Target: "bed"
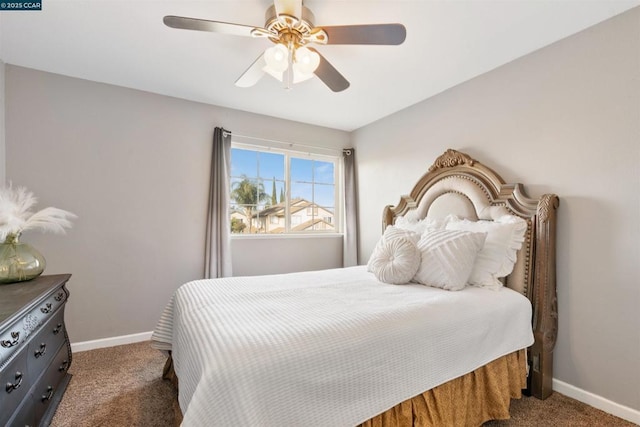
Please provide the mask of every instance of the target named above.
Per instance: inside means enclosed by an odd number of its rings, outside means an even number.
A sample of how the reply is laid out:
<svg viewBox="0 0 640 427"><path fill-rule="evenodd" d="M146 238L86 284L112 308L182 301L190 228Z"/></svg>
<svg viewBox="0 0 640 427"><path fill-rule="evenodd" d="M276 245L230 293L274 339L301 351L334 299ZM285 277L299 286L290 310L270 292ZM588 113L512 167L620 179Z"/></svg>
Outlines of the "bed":
<svg viewBox="0 0 640 427"><path fill-rule="evenodd" d="M552 359L557 330L557 311L555 281L555 248L557 195L546 194L537 199L528 198L521 184L506 184L499 175L464 153L449 149L436 160L407 196L402 196L398 204L384 207L382 243L388 230L395 229L408 218L421 223L448 221L446 228L494 224L508 217L524 223L522 237L508 273L494 290L472 285L453 291L415 283L391 284L381 282L368 266L281 275L200 280L181 285L167 305L152 336L152 346L169 353L165 374L179 383L179 406L184 425L287 426L291 425L340 426L480 425L487 420L509 418L509 399L520 397L522 390L542 400L551 394ZM454 231L459 234L478 240L478 233Z"/></svg>

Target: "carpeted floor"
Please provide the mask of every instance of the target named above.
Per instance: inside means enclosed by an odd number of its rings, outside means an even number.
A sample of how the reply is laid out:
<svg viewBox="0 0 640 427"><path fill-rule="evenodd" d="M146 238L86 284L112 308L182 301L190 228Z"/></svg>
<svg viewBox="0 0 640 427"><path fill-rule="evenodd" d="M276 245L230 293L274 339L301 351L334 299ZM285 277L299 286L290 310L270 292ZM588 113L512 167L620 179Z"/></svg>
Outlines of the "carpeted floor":
<svg viewBox="0 0 640 427"><path fill-rule="evenodd" d="M148 342L139 343L77 353L74 353L71 367L69 371L73 376L52 421L51 427L110 427L123 426L156 427L174 425L173 401L175 394L172 385L161 378L165 357L158 351L151 348Z"/></svg>
<svg viewBox="0 0 640 427"><path fill-rule="evenodd" d="M148 342L75 353L70 371L74 375L53 420L51 427L120 427L174 426L175 422L174 413L175 391L169 382L160 379L165 358L159 351L151 349ZM529 426L534 427L581 426L626 427L635 425L557 393L544 401L526 397L512 402L512 420L486 423L485 427Z"/></svg>

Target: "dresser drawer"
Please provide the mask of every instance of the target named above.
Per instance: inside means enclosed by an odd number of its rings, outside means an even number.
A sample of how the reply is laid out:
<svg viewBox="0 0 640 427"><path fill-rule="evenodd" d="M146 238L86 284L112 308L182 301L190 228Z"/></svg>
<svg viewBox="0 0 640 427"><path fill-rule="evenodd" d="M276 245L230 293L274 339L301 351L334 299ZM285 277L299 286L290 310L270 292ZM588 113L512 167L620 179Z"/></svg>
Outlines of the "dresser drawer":
<svg viewBox="0 0 640 427"><path fill-rule="evenodd" d="M28 347L27 368L31 377L37 378L49 364L65 340L64 327L64 312L62 307L50 318L30 341Z"/></svg>
<svg viewBox="0 0 640 427"><path fill-rule="evenodd" d="M17 408L31 386L34 382L35 378L30 379L27 373L27 369L26 358L21 354L17 354L15 359L12 360L0 374L0 425L5 425L11 416L13 411Z"/></svg>
<svg viewBox="0 0 640 427"><path fill-rule="evenodd" d="M27 395L26 399L22 403L7 425L11 427L33 427L37 426L34 412L32 395Z"/></svg>
<svg viewBox="0 0 640 427"><path fill-rule="evenodd" d="M69 364L69 356L67 347L63 346L56 354L51 364L39 380L33 390L33 397L36 419L40 420L48 409L52 401L57 398L59 399L61 394L64 390L60 389L62 379L65 377Z"/></svg>
<svg viewBox="0 0 640 427"><path fill-rule="evenodd" d="M27 341L31 339L33 334L40 330L41 326L57 314L59 309L65 305L68 294L63 286L45 298L32 304L28 310L13 318L9 318L3 328L0 329L0 368L19 351L25 346ZM0 287L0 305L5 304L11 304L13 299L20 300L20 284L16 285L12 284L5 287ZM39 289L38 285L32 285L36 282L25 282L25 286ZM6 290L17 289L14 294L3 295L2 292ZM9 301L3 301L2 298L6 298Z"/></svg>

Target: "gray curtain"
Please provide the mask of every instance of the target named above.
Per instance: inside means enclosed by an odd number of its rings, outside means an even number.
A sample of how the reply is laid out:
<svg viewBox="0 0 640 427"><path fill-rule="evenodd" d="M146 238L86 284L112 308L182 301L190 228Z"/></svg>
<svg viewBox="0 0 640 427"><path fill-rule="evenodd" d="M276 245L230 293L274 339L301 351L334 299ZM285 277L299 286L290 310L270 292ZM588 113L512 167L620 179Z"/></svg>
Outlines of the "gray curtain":
<svg viewBox="0 0 640 427"><path fill-rule="evenodd" d="M357 218L357 199L358 195L357 191L355 167L355 149L343 149L344 173L345 219L344 247L343 249L343 265L346 267L358 265L358 241Z"/></svg>
<svg viewBox="0 0 640 427"><path fill-rule="evenodd" d="M212 153L209 197L206 230L205 257L205 263L204 278L228 277L232 275L230 240L230 221L229 208L230 190L229 185L231 145L231 132L227 131L222 128L216 127L214 131Z"/></svg>

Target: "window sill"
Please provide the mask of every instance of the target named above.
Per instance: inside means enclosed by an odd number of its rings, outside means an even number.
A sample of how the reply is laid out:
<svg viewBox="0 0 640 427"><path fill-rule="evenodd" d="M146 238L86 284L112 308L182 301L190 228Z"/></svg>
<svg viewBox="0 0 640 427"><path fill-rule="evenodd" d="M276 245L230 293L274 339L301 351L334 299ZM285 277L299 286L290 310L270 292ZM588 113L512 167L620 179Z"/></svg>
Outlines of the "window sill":
<svg viewBox="0 0 640 427"><path fill-rule="evenodd" d="M239 240L266 239L303 239L332 238L343 238L343 233L283 233L281 234L231 234L231 239L234 240L238 239Z"/></svg>

